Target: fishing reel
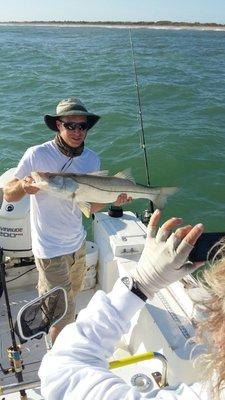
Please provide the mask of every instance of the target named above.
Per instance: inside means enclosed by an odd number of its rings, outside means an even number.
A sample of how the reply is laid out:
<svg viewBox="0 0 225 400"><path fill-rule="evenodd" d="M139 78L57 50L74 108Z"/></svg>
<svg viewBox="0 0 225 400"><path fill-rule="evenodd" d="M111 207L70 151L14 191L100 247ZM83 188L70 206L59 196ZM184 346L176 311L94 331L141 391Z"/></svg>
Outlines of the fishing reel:
<svg viewBox="0 0 225 400"><path fill-rule="evenodd" d="M146 226L148 226L149 221L151 217L152 213L149 209L147 209L139 213L135 213L137 218L141 220L142 223Z"/></svg>
<svg viewBox="0 0 225 400"><path fill-rule="evenodd" d="M141 214L141 218L140 218L143 224L147 226L150 220L152 214L150 210L148 209L144 210Z"/></svg>
<svg viewBox="0 0 225 400"><path fill-rule="evenodd" d="M24 368L23 361L21 357L22 352L21 351L21 347L18 345L15 346L11 346L8 348L7 349L7 353L10 364L10 367L8 368L4 368L1 363L0 366L0 368L2 372L4 375L8 375L10 373L17 373L22 372L22 371Z"/></svg>

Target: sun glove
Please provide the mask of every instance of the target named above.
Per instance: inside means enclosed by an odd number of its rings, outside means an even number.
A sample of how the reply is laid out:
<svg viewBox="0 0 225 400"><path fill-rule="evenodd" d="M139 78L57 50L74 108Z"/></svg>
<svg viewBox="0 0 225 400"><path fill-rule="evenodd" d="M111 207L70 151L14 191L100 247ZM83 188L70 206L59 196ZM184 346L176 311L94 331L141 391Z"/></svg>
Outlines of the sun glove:
<svg viewBox="0 0 225 400"><path fill-rule="evenodd" d="M184 237L183 241L171 231L160 228L156 235L156 227L149 226L147 232L147 237L143 251L136 268L130 272L130 274L138 284L140 289L147 297L151 299L157 291L182 278L189 273L193 272L196 268L196 265L186 259L193 248L193 246L186 242Z"/></svg>

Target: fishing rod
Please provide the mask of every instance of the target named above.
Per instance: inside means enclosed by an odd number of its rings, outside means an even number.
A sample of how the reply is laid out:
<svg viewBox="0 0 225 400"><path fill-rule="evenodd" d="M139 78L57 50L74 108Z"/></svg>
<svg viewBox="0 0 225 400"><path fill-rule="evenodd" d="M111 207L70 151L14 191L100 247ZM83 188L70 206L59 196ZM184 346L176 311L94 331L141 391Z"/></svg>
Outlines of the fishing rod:
<svg viewBox="0 0 225 400"><path fill-rule="evenodd" d="M135 85L137 94L139 113L139 117L141 129L140 138L140 146L143 150L144 154L145 169L147 182L147 185L150 186L150 178L148 162L146 148L145 137L143 120L142 109L138 79L136 65L135 59L134 48L132 38L131 28L129 30L130 45L131 49L132 57L134 73L135 81ZM150 199L149 204L149 209L144 211L144 219L148 218L149 220L151 214L154 212L154 208L153 203Z"/></svg>
<svg viewBox="0 0 225 400"><path fill-rule="evenodd" d="M15 333L9 300L5 277L6 273L5 272L5 265L3 261L3 251L1 247L0 249L0 279L2 287L2 291L4 292L7 311L9 325L12 344L7 350L8 356L10 363L11 368L6 368L8 369L3 368L0 363L0 369L5 375L11 372L15 373L18 383L23 383L23 376L22 372L23 368L23 362L21 356L21 352L20 348L17 344L16 340ZM20 391L20 399L27 400L27 396L23 387Z"/></svg>

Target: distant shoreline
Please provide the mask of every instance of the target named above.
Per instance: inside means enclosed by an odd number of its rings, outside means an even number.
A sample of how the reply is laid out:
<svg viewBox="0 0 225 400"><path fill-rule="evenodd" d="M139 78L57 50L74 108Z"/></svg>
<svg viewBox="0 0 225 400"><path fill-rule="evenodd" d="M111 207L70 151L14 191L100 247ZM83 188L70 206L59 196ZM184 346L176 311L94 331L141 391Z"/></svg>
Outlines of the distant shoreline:
<svg viewBox="0 0 225 400"><path fill-rule="evenodd" d="M225 30L225 24L209 23L202 23L196 22L192 23L188 22L177 22L165 21L149 22L143 21L135 22L125 21L127 22L119 21L5 21L1 21L0 25L22 25L51 26L74 26L81 27L85 26L90 27L105 27L109 28L113 27L120 28L138 28L171 29L185 29L208 30Z"/></svg>

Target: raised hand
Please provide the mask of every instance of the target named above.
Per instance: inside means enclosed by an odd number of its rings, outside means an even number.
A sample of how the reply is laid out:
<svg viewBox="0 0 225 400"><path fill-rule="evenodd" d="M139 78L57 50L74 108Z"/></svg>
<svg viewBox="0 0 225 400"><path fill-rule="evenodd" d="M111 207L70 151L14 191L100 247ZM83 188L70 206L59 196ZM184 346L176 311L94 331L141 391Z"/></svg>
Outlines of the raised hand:
<svg viewBox="0 0 225 400"><path fill-rule="evenodd" d="M152 298L157 291L182 278L187 274L192 272L199 267L203 263L192 263L188 261L188 257L194 245L204 229L203 224L198 224L193 227L189 225L176 229L182 222L181 218L174 217L165 222L162 227L157 230L158 223L161 215L159 210L156 210L153 214L150 220L147 231L147 237L144 249L136 268L129 273L137 282L142 291L148 298Z"/></svg>

